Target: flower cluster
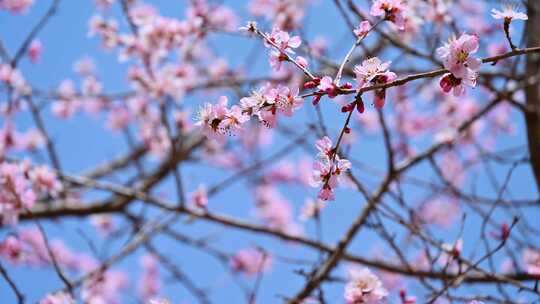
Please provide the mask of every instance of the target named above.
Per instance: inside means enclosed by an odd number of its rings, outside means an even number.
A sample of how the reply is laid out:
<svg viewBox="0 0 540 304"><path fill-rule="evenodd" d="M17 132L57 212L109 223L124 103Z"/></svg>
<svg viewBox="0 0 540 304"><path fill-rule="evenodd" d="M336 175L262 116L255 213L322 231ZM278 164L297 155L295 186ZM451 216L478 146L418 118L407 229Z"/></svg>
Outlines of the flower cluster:
<svg viewBox="0 0 540 304"><path fill-rule="evenodd" d="M17 94L22 95L26 94L30 90L27 84L25 79L22 74L19 70L12 67L8 64L0 64L0 83L4 83L5 85L14 89Z"/></svg>
<svg viewBox="0 0 540 304"><path fill-rule="evenodd" d="M196 125L201 127L204 134L208 137L224 143L226 134L236 134L237 131L241 129L242 124L249 120L249 116L243 113L241 108L235 104L231 108L227 108L228 100L227 96L221 96L216 104L205 103L199 111Z"/></svg>
<svg viewBox="0 0 540 304"><path fill-rule="evenodd" d="M303 98L300 97L298 88L292 89L282 85L272 86L269 82L258 90L253 92L251 96L245 97L240 100L240 104L242 111L250 115L258 117L259 121L269 127L275 127L277 121L278 113L282 114L288 117L292 116L294 112L302 106L303 102Z"/></svg>
<svg viewBox="0 0 540 304"><path fill-rule="evenodd" d="M316 147L319 151L316 162L315 162L313 167L312 186L317 187L322 186L317 197L323 200L334 200L335 198L334 190L339 184L341 178L346 171L351 168L351 163L346 159L340 159L336 151L333 147L332 141L326 136L316 141Z"/></svg>
<svg viewBox="0 0 540 304"><path fill-rule="evenodd" d="M354 70L356 77L356 79L359 89L368 85L384 84L395 80L398 77L395 73L388 70L391 62L382 62L378 57L373 57L363 61L361 65L355 66ZM385 89L380 89L375 91L375 99L374 103L376 108L381 108L384 106L386 93Z"/></svg>
<svg viewBox="0 0 540 304"><path fill-rule="evenodd" d="M58 195L61 189L61 185L55 173L46 166L37 166L33 168L26 162L16 164L5 162L0 163L0 208L1 222L5 224L13 224L17 223L19 214L25 209L32 208L39 194L54 196Z"/></svg>
<svg viewBox="0 0 540 304"><path fill-rule="evenodd" d="M275 71L279 71L281 67L281 63L288 60L289 56L286 54L294 54L294 49L298 48L301 44L301 40L299 36L293 36L291 37L288 33L277 28L273 28L272 32L267 34L267 40L265 40L265 46L271 49L269 60L270 65ZM306 63L305 59L301 57L297 59L305 65Z"/></svg>
<svg viewBox="0 0 540 304"><path fill-rule="evenodd" d="M177 50L187 43L193 43L206 33L208 29L234 30L236 26L236 17L230 8L220 5L210 4L206 1L194 1L186 10L186 18L182 20L160 16L154 8L147 4L132 6L129 11L129 15L132 21L139 29L137 35L131 34L120 34L117 21L111 19L107 20L100 16L95 16L90 20L89 36L98 35L101 39L104 47L110 49L117 47L122 49L120 59L137 58L147 62L155 63L167 57L171 51Z"/></svg>
<svg viewBox="0 0 540 304"><path fill-rule="evenodd" d="M384 288L382 283L378 277L372 273L369 269L364 267L359 269L353 268L349 270L349 278L345 288L345 299L348 304L354 304L361 303L372 304L383 303L384 299L388 296L388 291Z"/></svg>
<svg viewBox="0 0 540 304"><path fill-rule="evenodd" d="M52 266L53 262L50 252L54 255L56 263L63 269L73 271L84 274L94 271L99 268L99 262L90 256L72 251L65 243L58 239L50 239L47 245L42 233L37 228L23 228L8 236L4 240L0 242L0 257L7 259L11 263L17 265L40 266ZM84 303L120 303L120 293L127 285L127 276L122 272L111 270L107 270L85 280L82 285L81 293L81 297ZM67 295L55 293L47 295L39 304L73 303Z"/></svg>
<svg viewBox="0 0 540 304"><path fill-rule="evenodd" d="M10 150L30 151L34 151L43 146L45 142L45 139L41 132L35 129L30 129L22 133L17 131L15 127L11 121L8 118L0 130L0 158L4 157Z"/></svg>
<svg viewBox="0 0 540 304"><path fill-rule="evenodd" d="M254 91L251 96L242 98L239 105L234 105L229 108L227 107L228 101L227 97L221 96L216 104L205 103L201 108L198 114L196 125L201 127L206 136L217 140L223 143L226 134L236 134L250 118L250 116L257 116L260 122L269 127L275 127L277 121L278 113L288 116L292 116L293 112L297 110L303 103L303 99L298 96L298 89L292 90L282 85L272 86L269 82L258 90Z"/></svg>
<svg viewBox="0 0 540 304"><path fill-rule="evenodd" d="M464 84L465 84L471 87L476 87L477 72L479 69L481 64L481 60L470 55L477 52L479 47L479 38L475 35L463 34L458 38L452 38L443 46L437 49L438 56L443 60L444 66L450 72L443 75L440 81L440 86L446 94L452 90L455 96L459 96L463 94L465 90Z"/></svg>
<svg viewBox="0 0 540 304"><path fill-rule="evenodd" d="M17 222L19 213L23 210L33 206L36 200L36 195L32 188L31 182L30 181L21 167L14 164L4 162L0 164L0 210L1 220L4 224L8 223L13 224Z"/></svg>

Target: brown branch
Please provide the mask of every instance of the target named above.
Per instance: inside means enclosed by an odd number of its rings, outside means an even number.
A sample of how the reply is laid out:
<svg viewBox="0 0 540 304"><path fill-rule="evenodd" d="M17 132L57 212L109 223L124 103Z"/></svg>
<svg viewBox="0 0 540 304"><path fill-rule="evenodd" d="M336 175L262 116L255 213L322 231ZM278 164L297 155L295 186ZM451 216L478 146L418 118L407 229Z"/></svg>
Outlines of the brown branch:
<svg viewBox="0 0 540 304"><path fill-rule="evenodd" d="M525 70L526 76L526 84L525 93L527 106L533 111L525 113L525 118L529 152L531 159L531 166L535 179L538 191L540 192L540 93L539 86L540 72L538 68L540 65L540 55L529 53L526 58L526 66ZM540 44L540 1L528 1L528 20L526 26L527 46L535 46Z"/></svg>

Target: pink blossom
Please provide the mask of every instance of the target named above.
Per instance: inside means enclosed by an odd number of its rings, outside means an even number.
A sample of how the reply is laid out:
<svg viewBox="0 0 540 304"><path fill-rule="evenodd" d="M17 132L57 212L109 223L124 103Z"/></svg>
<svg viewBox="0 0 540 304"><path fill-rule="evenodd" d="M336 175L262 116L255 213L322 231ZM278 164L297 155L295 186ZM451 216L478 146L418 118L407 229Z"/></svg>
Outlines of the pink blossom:
<svg viewBox="0 0 540 304"><path fill-rule="evenodd" d="M61 82L57 90L57 92L59 99L64 100L69 100L75 97L76 96L76 92L75 85L73 81L69 79L66 79Z"/></svg>
<svg viewBox="0 0 540 304"><path fill-rule="evenodd" d="M253 276L259 273L267 271L271 268L272 260L268 253L264 252L261 249L251 248L248 249L244 249L237 252L231 257L230 262L231 267L236 271L241 272L248 276Z"/></svg>
<svg viewBox="0 0 540 304"><path fill-rule="evenodd" d="M115 0L94 0L96 6L101 9L106 9L112 6Z"/></svg>
<svg viewBox="0 0 540 304"><path fill-rule="evenodd" d="M316 142L316 146L319 151L316 161L313 166L313 170L311 182L311 186L316 187L321 187L318 197L323 200L335 200L334 190L339 184L344 172L345 172L351 168L351 164L348 160L340 158L333 149L333 145L331 141L328 137L324 137Z"/></svg>
<svg viewBox="0 0 540 304"><path fill-rule="evenodd" d="M319 36L317 36L310 44L309 46L311 51L315 56L319 57L325 54L327 50L328 46L328 42L325 37Z"/></svg>
<svg viewBox="0 0 540 304"><path fill-rule="evenodd" d="M138 3L132 7L129 11L129 15L135 24L139 26L142 26L146 24L149 24L156 19L158 13L155 7L149 4L145 3Z"/></svg>
<svg viewBox="0 0 540 304"><path fill-rule="evenodd" d="M265 45L273 50L270 53L269 61L270 65L275 71L279 71L281 66L282 62L288 59L287 53L294 54L294 49L299 47L301 43L301 40L299 36L290 36L287 32L279 30L278 28L274 28L271 33L267 34L268 38L268 41L265 41ZM300 59L300 63L304 63L307 67L307 61ZM275 46L278 49L274 49Z"/></svg>
<svg viewBox="0 0 540 304"><path fill-rule="evenodd" d="M417 300L415 296L409 296L408 297L407 292L405 289L401 289L399 293L402 304L416 304L417 302Z"/></svg>
<svg viewBox="0 0 540 304"><path fill-rule="evenodd" d="M477 52L479 47L479 37L475 35L462 34L459 38L451 38L444 46L437 48L437 54L443 61L445 68L449 70L456 78L465 78L471 71L475 72L480 68L481 62L479 59L470 55Z"/></svg>
<svg viewBox="0 0 540 304"><path fill-rule="evenodd" d="M9 234L0 244L0 256L4 257L5 258L9 261L13 263L14 263L18 262L21 257L22 253L22 245L20 241L16 236L10 235Z"/></svg>
<svg viewBox="0 0 540 304"><path fill-rule="evenodd" d="M20 229L18 233L18 238L20 242L21 252L19 258L16 262L26 264L24 265L39 266L50 266L52 260L42 235L40 231L34 227L30 229ZM75 254L59 239L50 239L49 244L50 244L50 248L58 264L62 267L66 267L72 270L78 270L77 265L77 258L75 258Z"/></svg>
<svg viewBox="0 0 540 304"><path fill-rule="evenodd" d="M193 206L198 208L205 209L206 209L208 202L207 191L205 186L203 185L199 185L195 191L191 193L190 202Z"/></svg>
<svg viewBox="0 0 540 304"><path fill-rule="evenodd" d="M506 23L510 23L511 21L515 19L520 20L528 20L528 16L524 13L516 11L512 6L509 5L504 7L503 8L502 12L494 8L491 10L492 16L493 18L498 19L504 19Z"/></svg>
<svg viewBox="0 0 540 304"><path fill-rule="evenodd" d="M330 157L332 156L334 152L333 150L333 146L332 142L330 138L326 136L324 136L324 137L316 141L315 145L317 149L319 152L319 156L322 157Z"/></svg>
<svg viewBox="0 0 540 304"><path fill-rule="evenodd" d="M24 149L22 150L34 151L40 148L45 144L46 140L42 133L39 131L35 129L29 129L31 130L27 130L24 134L21 134L19 142L19 148Z"/></svg>
<svg viewBox="0 0 540 304"><path fill-rule="evenodd" d="M530 274L535 276L540 277L540 251L530 248L525 248L523 251L522 255L523 265L525 269L526 272Z"/></svg>
<svg viewBox="0 0 540 304"><path fill-rule="evenodd" d="M477 72L481 64L481 60L470 55L477 52L479 45L479 41L478 36L465 34L463 34L457 39L453 38L446 44L444 46L437 49L437 53L444 63L445 68L451 72L442 76L440 80L440 85L444 92L447 93L453 90L455 96L460 96L465 92L464 84L471 87L475 87L476 85Z"/></svg>
<svg viewBox="0 0 540 304"><path fill-rule="evenodd" d="M279 163L267 173L264 176L265 182L272 183L276 183L281 182L286 183L295 181L296 177L296 169L293 164L287 161L284 161Z"/></svg>
<svg viewBox="0 0 540 304"><path fill-rule="evenodd" d="M293 113L301 107L303 103L303 98L299 97L299 92L298 87L292 90L285 86L278 86L275 90L271 95L274 99L277 106L280 112L289 117L293 115Z"/></svg>
<svg viewBox="0 0 540 304"><path fill-rule="evenodd" d="M224 118L219 124L219 128L223 130L228 134L237 134L237 133L245 122L249 121L249 116L244 114L239 106L233 105L227 112Z"/></svg>
<svg viewBox="0 0 540 304"><path fill-rule="evenodd" d="M89 29L88 36L91 37L98 35L102 40L102 46L107 49L111 49L115 47L120 43L120 39L118 33L118 23L114 20L106 20L102 17L97 15L91 18L89 22Z"/></svg>
<svg viewBox="0 0 540 304"><path fill-rule="evenodd" d="M453 95L457 97L463 95L465 92L465 85L472 87L476 87L476 80L477 74L474 72L470 72L463 78L457 78L451 73L446 73L441 77L439 82L443 92L448 93L453 90Z"/></svg>
<svg viewBox="0 0 540 304"><path fill-rule="evenodd" d="M282 62L286 60L287 57L285 56L280 52L276 50L272 50L270 53L269 58L269 63L272 69L277 72L280 71L282 64Z"/></svg>
<svg viewBox="0 0 540 304"><path fill-rule="evenodd" d="M277 0L251 0L249 6L250 13L256 16L260 16L272 22L277 27L284 29L293 29L302 26L302 21L305 15L305 11L310 1L300 0L287 1Z"/></svg>
<svg viewBox="0 0 540 304"><path fill-rule="evenodd" d="M121 105L117 105L112 107L109 113L107 124L108 128L115 131L119 131L125 129L129 124L132 119L131 114L125 106Z"/></svg>
<svg viewBox="0 0 540 304"><path fill-rule="evenodd" d="M97 214L99 215L94 215L90 218L90 222L95 229L103 236L107 236L111 234L115 229L115 224L113 220L113 217L109 214Z"/></svg>
<svg viewBox="0 0 540 304"><path fill-rule="evenodd" d="M29 58L32 63L36 63L39 59L41 55L42 51L42 43L38 40L33 40L29 45L27 53Z"/></svg>
<svg viewBox="0 0 540 304"><path fill-rule="evenodd" d="M385 287L386 289L390 291L394 291L399 290L399 289L404 287L405 283L404 277L400 274L392 272L382 271L377 271L377 274L382 283ZM380 254L384 254L384 252L380 252Z"/></svg>
<svg viewBox="0 0 540 304"><path fill-rule="evenodd" d="M368 34L372 27L370 22L368 21L362 21L358 26L358 27L354 29L354 33L358 38L362 38L366 36Z"/></svg>
<svg viewBox="0 0 540 304"><path fill-rule="evenodd" d="M335 86L331 77L329 76L325 76L320 80L320 84L317 87L319 90L327 92L335 89Z"/></svg>
<svg viewBox="0 0 540 304"><path fill-rule="evenodd" d="M33 5L34 0L0 0L0 8L3 9L10 11L13 14L17 14L26 13L31 5Z"/></svg>
<svg viewBox="0 0 540 304"><path fill-rule="evenodd" d="M26 177L20 166L2 161L0 164L0 211L1 219L4 224L15 224L18 218L18 214L25 208L32 208L36 200L36 195L31 187L31 183Z"/></svg>
<svg viewBox="0 0 540 304"><path fill-rule="evenodd" d="M397 78L397 75L393 72L388 71L388 68L391 62L381 62L377 57L373 57L363 61L361 65L355 66L354 71L356 75L356 79L359 89L368 85L379 84L384 84L393 81ZM384 89L379 89L374 92L375 96L374 104L376 108L380 109L384 106L386 94L386 90ZM364 111L359 107L359 113Z"/></svg>
<svg viewBox="0 0 540 304"><path fill-rule="evenodd" d="M138 288L138 292L141 299L148 299L157 295L161 288L161 282L159 276L158 266L157 261L157 257L147 254L140 258L140 264L142 268L142 273L139 279Z"/></svg>
<svg viewBox="0 0 540 304"><path fill-rule="evenodd" d="M213 105L209 103L205 103L200 109L198 114L197 121L195 125L201 127L204 134L208 137L216 140L223 143L225 139L224 135L227 130L226 127L230 126L234 128L238 126L240 121L235 121L234 115L227 118L227 112L228 112L227 107L228 100L226 96L221 96L217 104ZM220 127L221 124L226 118L230 121L229 122Z"/></svg>
<svg viewBox="0 0 540 304"><path fill-rule="evenodd" d="M449 200L433 199L428 201L421 207L420 211L420 215L423 220L429 224L433 224L438 226L441 228L450 228L457 218L459 214L460 210L459 204L453 200Z"/></svg>
<svg viewBox="0 0 540 304"><path fill-rule="evenodd" d="M58 292L51 294L49 294L38 303L40 304L75 304L75 301L70 294L60 291L62 292Z"/></svg>
<svg viewBox="0 0 540 304"><path fill-rule="evenodd" d="M11 120L7 120L4 125L0 131L0 157L3 157L4 154L15 147L19 146L20 138L19 134L16 130Z"/></svg>
<svg viewBox="0 0 540 304"><path fill-rule="evenodd" d="M277 122L277 114L280 113L286 116L292 116L295 111L300 108L303 103L303 98L298 96L299 90L296 88L291 90L289 87L281 85L273 86L269 82L258 90L253 92L251 96L245 97L240 100L240 106L242 110L242 113L247 113L248 115L257 116L260 121L268 127L274 127Z"/></svg>
<svg viewBox="0 0 540 304"><path fill-rule="evenodd" d="M36 188L40 190L53 196L57 195L61 189L62 185L58 179L56 173L46 166L37 166L30 171L28 175Z"/></svg>
<svg viewBox="0 0 540 304"><path fill-rule="evenodd" d="M75 72L83 76L87 76L93 74L95 71L95 65L94 60L88 57L84 57L74 63L73 68Z"/></svg>
<svg viewBox="0 0 540 304"><path fill-rule="evenodd" d="M335 200L335 194L332 188L328 186L323 186L320 190L317 197L322 200L325 201L330 201Z"/></svg>
<svg viewBox="0 0 540 304"><path fill-rule="evenodd" d="M385 83L390 82L396 79L397 77L395 73L388 71L391 62L382 62L378 57L373 57L363 61L361 65L355 66L354 71L356 75L357 84L360 88L370 84Z"/></svg>
<svg viewBox="0 0 540 304"><path fill-rule="evenodd" d="M228 62L224 59L220 58L218 59L213 61L211 65L208 67L209 71L208 70L209 74L212 78L218 79L221 77L226 76L229 71L229 67Z"/></svg>
<svg viewBox="0 0 540 304"><path fill-rule="evenodd" d="M16 93L21 94L21 95L29 91L27 83L22 74L19 70L12 67L8 64L0 64L0 82L3 82L10 86L14 88Z"/></svg>
<svg viewBox="0 0 540 304"><path fill-rule="evenodd" d="M81 298L84 303L96 303L119 304L121 303L121 297L120 292L127 287L128 279L125 273L113 270L109 270L104 273L98 274L84 281L81 291Z"/></svg>
<svg viewBox="0 0 540 304"><path fill-rule="evenodd" d="M85 77L83 81L81 90L83 95L95 96L99 95L102 91L102 86L95 76L91 75L86 77Z"/></svg>
<svg viewBox="0 0 540 304"><path fill-rule="evenodd" d="M73 100L74 101L56 101L52 104L51 109L52 113L58 117L61 118L66 119L72 117L79 106L79 104L77 101Z"/></svg>
<svg viewBox="0 0 540 304"><path fill-rule="evenodd" d="M370 14L373 16L383 16L387 20L392 22L402 31L405 27L405 19L403 15L405 8L404 4L403 4L402 0L375 0L371 7Z"/></svg>
<svg viewBox="0 0 540 304"><path fill-rule="evenodd" d="M298 48L301 44L301 40L299 36L291 36L286 32L279 29L275 27L272 31L268 36L269 41L275 44L281 52L294 53L293 49Z"/></svg>
<svg viewBox="0 0 540 304"><path fill-rule="evenodd" d="M368 268L363 267L358 269L354 268L349 270L349 276L348 281L345 287L345 291L344 296L347 303L352 304L360 303L373 304L382 303L388 295L388 291L383 287L382 283L377 276L372 273Z"/></svg>
<svg viewBox="0 0 540 304"><path fill-rule="evenodd" d="M301 56L297 56L295 61L301 66L304 68L307 68L308 67L308 63L307 59Z"/></svg>

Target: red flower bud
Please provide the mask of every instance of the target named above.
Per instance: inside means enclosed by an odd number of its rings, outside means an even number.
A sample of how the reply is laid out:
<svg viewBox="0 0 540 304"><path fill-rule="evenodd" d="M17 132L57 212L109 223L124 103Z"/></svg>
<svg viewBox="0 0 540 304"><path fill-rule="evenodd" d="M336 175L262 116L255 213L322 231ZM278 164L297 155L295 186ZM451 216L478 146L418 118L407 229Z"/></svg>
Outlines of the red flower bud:
<svg viewBox="0 0 540 304"><path fill-rule="evenodd" d="M354 86L350 83L348 82L344 84L340 87L343 89L350 89Z"/></svg>
<svg viewBox="0 0 540 304"><path fill-rule="evenodd" d="M346 112L350 112L354 110L355 104L353 101L352 103L350 103L346 105L341 108L341 112L346 113Z"/></svg>
<svg viewBox="0 0 540 304"><path fill-rule="evenodd" d="M309 81L305 83L304 82L303 88L306 89L310 89L315 87L318 85L313 81Z"/></svg>
<svg viewBox="0 0 540 304"><path fill-rule="evenodd" d="M313 105L317 105L320 101L321 99L321 95L315 95L312 102Z"/></svg>
<svg viewBox="0 0 540 304"><path fill-rule="evenodd" d="M361 100L356 102L357 110L360 113L364 113L365 109L364 104Z"/></svg>

